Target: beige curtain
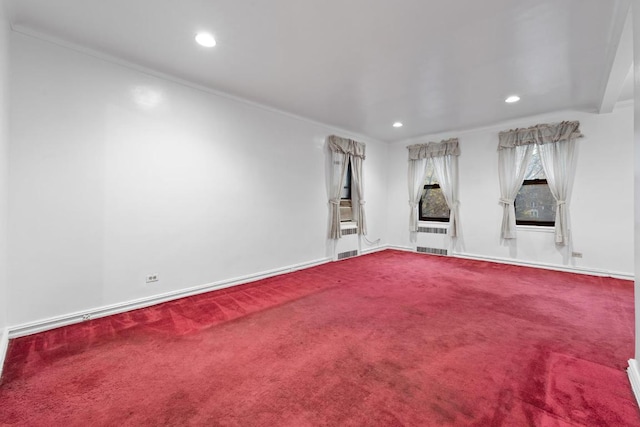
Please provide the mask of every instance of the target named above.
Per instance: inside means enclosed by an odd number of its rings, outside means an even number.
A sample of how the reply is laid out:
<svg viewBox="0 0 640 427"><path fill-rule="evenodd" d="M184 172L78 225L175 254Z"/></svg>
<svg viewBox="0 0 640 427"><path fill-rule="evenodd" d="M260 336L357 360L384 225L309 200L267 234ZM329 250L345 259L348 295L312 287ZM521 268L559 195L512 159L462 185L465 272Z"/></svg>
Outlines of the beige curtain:
<svg viewBox="0 0 640 427"><path fill-rule="evenodd" d="M539 144L539 145L564 141L573 140L583 137L580 131L578 121L564 121L564 122L549 124L541 124L526 128L519 128L501 132L499 134L499 149L511 148L518 146L533 144Z"/></svg>
<svg viewBox="0 0 640 427"><path fill-rule="evenodd" d="M333 239L337 239L341 238L340 222L340 194L345 178L347 170L348 162L351 162L353 186L356 191L351 193L357 197L357 200L352 200L354 212L357 219L358 234L365 235L367 232L365 211L364 207L365 203L363 182L362 163L365 158L365 144L352 140L333 135L328 137L328 146L331 152L332 160L331 193L329 203L331 204L330 215L330 230L329 237Z"/></svg>
<svg viewBox="0 0 640 427"><path fill-rule="evenodd" d="M341 191L346 177L348 162L348 155L338 151L331 151L332 172L331 177L330 191L331 191L329 203L330 203L330 230L329 237L333 239L338 239L341 237L340 220L340 207Z"/></svg>
<svg viewBox="0 0 640 427"><path fill-rule="evenodd" d="M417 144L408 146L407 148L409 152L409 160L413 160L445 156L449 155L454 156L459 156L460 154L459 142L457 138L452 138L447 140L444 140L438 143L434 142L430 142L423 144Z"/></svg>
<svg viewBox="0 0 640 427"><path fill-rule="evenodd" d="M361 157L349 155L349 159L351 163L352 177L352 209L354 209L354 215L357 221L357 233L360 235L367 235L365 212L364 209L365 202L364 197L362 177L362 170L363 158Z"/></svg>

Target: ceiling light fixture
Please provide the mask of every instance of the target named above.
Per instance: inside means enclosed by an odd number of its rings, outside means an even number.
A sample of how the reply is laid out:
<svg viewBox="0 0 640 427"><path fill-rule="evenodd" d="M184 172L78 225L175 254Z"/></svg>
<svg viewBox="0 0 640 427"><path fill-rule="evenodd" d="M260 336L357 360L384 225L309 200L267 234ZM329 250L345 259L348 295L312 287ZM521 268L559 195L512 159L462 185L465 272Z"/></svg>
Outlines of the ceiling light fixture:
<svg viewBox="0 0 640 427"><path fill-rule="evenodd" d="M395 128L399 128L403 126L403 123L399 122L395 122L394 124L393 122L393 127Z"/></svg>
<svg viewBox="0 0 640 427"><path fill-rule="evenodd" d="M208 33L202 32L203 33L198 33L195 37L196 42L202 46L207 47L213 47L216 45L216 41L212 35Z"/></svg>
<svg viewBox="0 0 640 427"><path fill-rule="evenodd" d="M514 103L519 101L520 99L520 97L516 95L512 95L508 97L505 100L506 103Z"/></svg>

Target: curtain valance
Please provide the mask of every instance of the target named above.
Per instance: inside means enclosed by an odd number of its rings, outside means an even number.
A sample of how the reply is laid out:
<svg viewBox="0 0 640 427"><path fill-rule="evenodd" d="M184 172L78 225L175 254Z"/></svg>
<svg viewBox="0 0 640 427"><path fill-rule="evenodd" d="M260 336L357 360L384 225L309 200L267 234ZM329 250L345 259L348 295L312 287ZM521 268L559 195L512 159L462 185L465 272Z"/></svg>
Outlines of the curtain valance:
<svg viewBox="0 0 640 427"><path fill-rule="evenodd" d="M501 132L499 134L499 150L525 145L555 143L561 141L569 141L583 137L579 128L579 121L562 121L564 122L549 124L541 124L526 128L519 128Z"/></svg>
<svg viewBox="0 0 640 427"><path fill-rule="evenodd" d="M428 158L447 156L447 155L456 156L460 155L459 143L457 138L450 138L452 139L444 140L438 143L434 142L429 142L425 144L417 144L408 146L407 148L409 152L409 160L416 160Z"/></svg>
<svg viewBox="0 0 640 427"><path fill-rule="evenodd" d="M332 152L336 152L345 154L360 158L365 160L365 144L349 139L332 135L328 137L328 144L329 148Z"/></svg>

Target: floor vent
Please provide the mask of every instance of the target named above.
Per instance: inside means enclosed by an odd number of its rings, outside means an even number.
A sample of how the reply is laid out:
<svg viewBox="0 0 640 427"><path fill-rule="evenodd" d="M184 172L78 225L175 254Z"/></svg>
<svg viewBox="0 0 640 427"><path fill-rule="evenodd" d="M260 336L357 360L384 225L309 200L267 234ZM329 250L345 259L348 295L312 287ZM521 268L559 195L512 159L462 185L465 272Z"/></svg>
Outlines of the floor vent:
<svg viewBox="0 0 640 427"><path fill-rule="evenodd" d="M421 233L446 234L447 234L447 228L435 227L431 227L419 226L418 228L418 232Z"/></svg>
<svg viewBox="0 0 640 427"><path fill-rule="evenodd" d="M341 232L341 236L351 235L353 234L357 234L357 228L349 228L345 229L342 229Z"/></svg>
<svg viewBox="0 0 640 427"><path fill-rule="evenodd" d="M340 260L356 256L358 255L358 251L357 250L353 250L351 251L340 253L338 254L337 259Z"/></svg>
<svg viewBox="0 0 640 427"><path fill-rule="evenodd" d="M436 248L422 247L418 246L417 248L417 252L424 253L440 255L447 255L448 253L447 249L440 249Z"/></svg>

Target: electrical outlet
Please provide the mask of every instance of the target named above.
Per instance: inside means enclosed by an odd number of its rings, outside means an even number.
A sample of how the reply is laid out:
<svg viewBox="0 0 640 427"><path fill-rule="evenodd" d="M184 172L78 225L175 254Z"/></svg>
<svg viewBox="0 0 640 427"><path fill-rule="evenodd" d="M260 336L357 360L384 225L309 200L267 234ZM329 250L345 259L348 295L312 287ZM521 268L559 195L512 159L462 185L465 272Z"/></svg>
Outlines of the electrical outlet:
<svg viewBox="0 0 640 427"><path fill-rule="evenodd" d="M582 258L583 256L584 255L580 252L572 252L571 256L574 258Z"/></svg>
<svg viewBox="0 0 640 427"><path fill-rule="evenodd" d="M159 280L158 274L151 274L146 276L146 283L148 283L155 282Z"/></svg>
<svg viewBox="0 0 640 427"><path fill-rule="evenodd" d="M86 321L91 320L91 315L89 314L85 314L83 315L82 316L82 321Z"/></svg>

